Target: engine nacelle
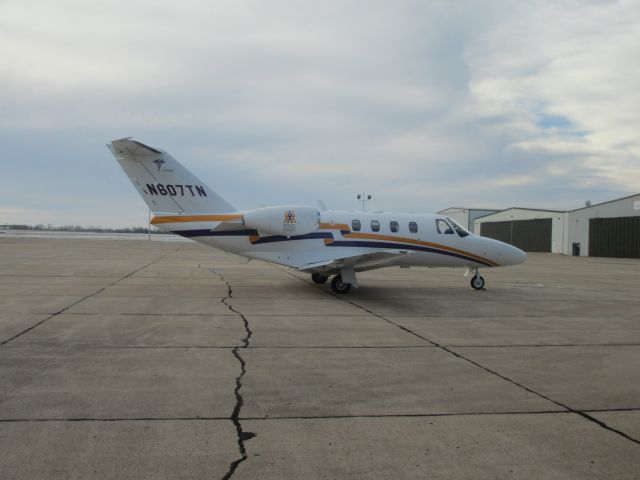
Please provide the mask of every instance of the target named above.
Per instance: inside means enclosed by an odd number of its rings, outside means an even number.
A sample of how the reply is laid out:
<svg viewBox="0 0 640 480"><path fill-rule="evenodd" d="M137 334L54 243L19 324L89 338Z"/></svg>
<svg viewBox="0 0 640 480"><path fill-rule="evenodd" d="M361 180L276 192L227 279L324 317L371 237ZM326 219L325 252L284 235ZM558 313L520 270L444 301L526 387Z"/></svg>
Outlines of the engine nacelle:
<svg viewBox="0 0 640 480"><path fill-rule="evenodd" d="M287 237L307 234L317 231L320 225L320 211L316 208L305 206L279 206L275 207L266 207L248 211L243 213L243 223L248 228L254 229L262 233L266 233L274 235L282 235Z"/></svg>

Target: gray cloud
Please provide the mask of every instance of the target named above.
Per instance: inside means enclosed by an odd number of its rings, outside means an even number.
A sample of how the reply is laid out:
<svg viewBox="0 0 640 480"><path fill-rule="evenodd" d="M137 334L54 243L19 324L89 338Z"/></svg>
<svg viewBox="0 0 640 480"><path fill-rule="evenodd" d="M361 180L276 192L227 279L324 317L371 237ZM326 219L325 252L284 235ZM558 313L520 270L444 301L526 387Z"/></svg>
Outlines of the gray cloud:
<svg viewBox="0 0 640 480"><path fill-rule="evenodd" d="M639 2L493 2L489 8L485 2L235 2L60 2L28 1L5 1L0 7L0 109L0 137L5 174L0 179L0 221L78 223L112 225L144 224L146 209L102 144L114 138L131 135L169 151L241 209L272 203L310 203L319 197L335 208L357 208L354 193L365 190L375 193L373 208L431 211L454 204L502 207L519 204L558 207L580 206L587 197L595 201L640 190L639 153L640 71L635 60L640 57Z"/></svg>

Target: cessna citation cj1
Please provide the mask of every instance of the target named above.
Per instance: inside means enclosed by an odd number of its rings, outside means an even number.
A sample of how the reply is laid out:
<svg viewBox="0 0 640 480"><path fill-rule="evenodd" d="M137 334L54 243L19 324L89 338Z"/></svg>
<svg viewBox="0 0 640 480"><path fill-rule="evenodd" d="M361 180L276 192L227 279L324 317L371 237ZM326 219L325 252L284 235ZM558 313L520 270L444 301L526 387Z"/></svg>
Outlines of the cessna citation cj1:
<svg viewBox="0 0 640 480"><path fill-rule="evenodd" d="M130 138L111 141L108 147L153 213L152 224L162 229L229 252L286 266L309 273L314 283L323 284L332 276L331 287L335 293L345 293L357 285L356 272L392 266L463 267L474 272L471 282L472 289L483 290L485 282L478 272L478 267L494 267L521 264L526 258L526 253L502 242L472 234L451 219L439 215L336 211L296 205L275 206L239 212L166 152L145 145Z"/></svg>

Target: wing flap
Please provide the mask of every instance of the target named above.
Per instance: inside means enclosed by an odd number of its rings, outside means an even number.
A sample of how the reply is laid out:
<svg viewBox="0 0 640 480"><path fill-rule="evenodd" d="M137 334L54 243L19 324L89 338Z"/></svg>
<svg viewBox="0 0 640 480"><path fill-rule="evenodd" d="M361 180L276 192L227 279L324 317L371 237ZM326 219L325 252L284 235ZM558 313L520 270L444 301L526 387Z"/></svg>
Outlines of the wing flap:
<svg viewBox="0 0 640 480"><path fill-rule="evenodd" d="M387 250L383 251L356 255L312 263L298 267L298 271L309 272L326 272L350 267L357 270L362 269L368 269L374 267L382 266L409 254L413 254L413 251L401 250Z"/></svg>

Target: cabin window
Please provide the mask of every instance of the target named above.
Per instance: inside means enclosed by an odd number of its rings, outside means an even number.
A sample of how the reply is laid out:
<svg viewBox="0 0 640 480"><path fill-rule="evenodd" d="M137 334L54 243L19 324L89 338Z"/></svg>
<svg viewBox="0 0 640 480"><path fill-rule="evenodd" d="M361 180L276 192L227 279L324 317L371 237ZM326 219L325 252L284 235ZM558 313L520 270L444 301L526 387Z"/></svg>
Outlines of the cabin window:
<svg viewBox="0 0 640 480"><path fill-rule="evenodd" d="M416 222L409 222L409 231L412 233L417 233L418 231L418 226Z"/></svg>
<svg viewBox="0 0 640 480"><path fill-rule="evenodd" d="M352 219L352 230L355 231L360 231L361 229L361 221L359 220L354 219L353 221Z"/></svg>
<svg viewBox="0 0 640 480"><path fill-rule="evenodd" d="M390 221L390 231L395 233L399 231L399 225L397 221Z"/></svg>
<svg viewBox="0 0 640 480"><path fill-rule="evenodd" d="M376 220L372 220L371 223L371 230L374 232L379 232L380 230L380 222Z"/></svg>
<svg viewBox="0 0 640 480"><path fill-rule="evenodd" d="M453 234L454 232L450 225L443 219L437 219L436 222L437 229L438 233L443 234Z"/></svg>
<svg viewBox="0 0 640 480"><path fill-rule="evenodd" d="M447 219L452 226L456 233L461 237L465 237L471 234L466 229L450 218L447 217Z"/></svg>

